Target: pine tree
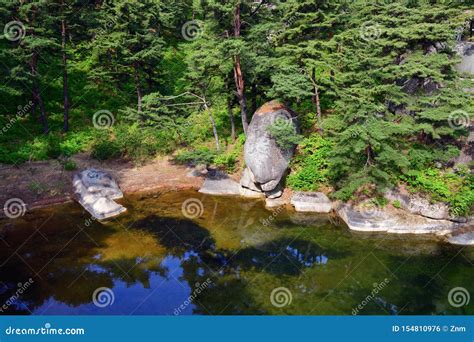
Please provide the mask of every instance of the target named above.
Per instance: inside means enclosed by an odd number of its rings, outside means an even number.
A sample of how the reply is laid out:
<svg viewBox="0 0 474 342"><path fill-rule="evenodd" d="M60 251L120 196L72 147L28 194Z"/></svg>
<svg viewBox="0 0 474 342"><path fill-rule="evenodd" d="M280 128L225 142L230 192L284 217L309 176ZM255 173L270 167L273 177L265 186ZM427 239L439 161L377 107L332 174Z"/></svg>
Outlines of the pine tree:
<svg viewBox="0 0 474 342"><path fill-rule="evenodd" d="M379 190L396 182L397 175L409 171L411 166L410 155L427 148L432 151L431 163L435 161L436 150L446 150L448 142L460 133L450 125L450 113L456 109L465 109L469 102L459 83L458 78L453 66L457 61L451 48L457 23L453 19L457 12L443 5L393 2L389 4L362 4L356 3L349 7L344 19L347 23L347 29L333 37L337 47L337 67L334 77L338 98L335 104L336 116L325 122L335 142L333 153L333 173L341 189L337 194L346 200L355 191L366 185L375 184Z"/></svg>

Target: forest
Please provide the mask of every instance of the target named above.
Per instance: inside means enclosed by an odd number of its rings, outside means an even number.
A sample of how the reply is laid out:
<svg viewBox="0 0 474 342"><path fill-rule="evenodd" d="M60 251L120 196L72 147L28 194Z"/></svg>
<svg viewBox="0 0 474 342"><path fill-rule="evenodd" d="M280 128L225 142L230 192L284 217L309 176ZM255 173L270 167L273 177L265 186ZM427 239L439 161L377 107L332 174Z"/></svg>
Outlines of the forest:
<svg viewBox="0 0 474 342"><path fill-rule="evenodd" d="M161 155L171 155L177 163L206 164L233 173L243 168L242 152L249 123L257 108L275 98L296 112L301 128L298 134L276 125L270 132L280 144L298 144L285 185L294 190L314 191L324 189L334 198L345 201L371 196L383 203L386 189L400 184L449 205L455 216L468 215L474 202L472 163L456 163L469 134L474 104L468 89L473 87L473 80L460 74L455 67L461 60L454 47L461 41L473 41L472 22L474 5L472 1L396 0L147 0L0 0L0 18L4 28L0 46L0 163L18 165L34 161L57 159L66 170L73 170L77 167L71 157L85 151L97 160L128 159L139 165Z"/></svg>

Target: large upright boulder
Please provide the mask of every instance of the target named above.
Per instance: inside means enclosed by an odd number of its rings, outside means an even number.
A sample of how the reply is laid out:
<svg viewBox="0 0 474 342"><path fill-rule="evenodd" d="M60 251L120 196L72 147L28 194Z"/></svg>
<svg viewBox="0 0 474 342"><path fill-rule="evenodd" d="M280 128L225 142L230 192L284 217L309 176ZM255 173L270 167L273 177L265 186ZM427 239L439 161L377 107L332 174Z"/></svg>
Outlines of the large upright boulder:
<svg viewBox="0 0 474 342"><path fill-rule="evenodd" d="M278 188L282 179L286 172L294 152L294 147L284 149L279 147L275 140L270 133L268 128L272 125L285 125L291 127L296 133L299 130L295 113L282 104L276 101L272 101L265 104L256 111L248 128L247 137L244 148L244 156L246 164L249 170L244 173L244 178L241 183L242 186L253 191L260 190L268 196L282 195ZM252 184L248 184L250 180Z"/></svg>

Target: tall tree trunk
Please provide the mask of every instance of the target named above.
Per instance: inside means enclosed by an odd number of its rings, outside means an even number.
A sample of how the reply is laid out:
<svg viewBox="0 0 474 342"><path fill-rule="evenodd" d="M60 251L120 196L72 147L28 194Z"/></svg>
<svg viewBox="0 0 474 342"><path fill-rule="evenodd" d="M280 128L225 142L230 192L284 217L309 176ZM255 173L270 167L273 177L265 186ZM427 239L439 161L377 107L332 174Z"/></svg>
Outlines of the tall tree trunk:
<svg viewBox="0 0 474 342"><path fill-rule="evenodd" d="M247 109L247 102L245 94L245 82L241 67L240 55L236 55L234 58L234 77L236 88L236 92L238 100L240 105L242 122L244 133L246 135L248 130ZM241 15L240 2L236 6L234 14L234 37L238 38L241 34Z"/></svg>
<svg viewBox="0 0 474 342"><path fill-rule="evenodd" d="M231 136L232 142L235 142L236 138L236 131L234 117L232 110L232 99L229 97L227 97L227 108L231 126Z"/></svg>
<svg viewBox="0 0 474 342"><path fill-rule="evenodd" d="M134 71L136 88L137 96L137 108L138 112L142 112L142 98L143 96L141 88L141 82L139 74L138 65L139 64L135 62L134 65Z"/></svg>
<svg viewBox="0 0 474 342"><path fill-rule="evenodd" d="M69 105L68 84L68 75L67 64L66 41L66 25L64 17L61 21L61 36L63 67L63 112L64 110L63 119L63 128L64 132L68 132L69 128L69 111L70 103ZM61 3L64 5L64 2Z"/></svg>
<svg viewBox="0 0 474 342"><path fill-rule="evenodd" d="M46 112L41 96L37 68L37 61L38 57L36 52L33 52L30 62L31 71L33 78L33 91L32 89L34 99L40 110L40 120L42 124L43 128L43 134L49 134L49 128L47 119Z"/></svg>
<svg viewBox="0 0 474 342"><path fill-rule="evenodd" d="M212 112L208 106L205 97L204 99L204 105L205 109L208 113L212 126L214 136L217 150L220 150L220 147L218 134L216 125Z"/></svg>

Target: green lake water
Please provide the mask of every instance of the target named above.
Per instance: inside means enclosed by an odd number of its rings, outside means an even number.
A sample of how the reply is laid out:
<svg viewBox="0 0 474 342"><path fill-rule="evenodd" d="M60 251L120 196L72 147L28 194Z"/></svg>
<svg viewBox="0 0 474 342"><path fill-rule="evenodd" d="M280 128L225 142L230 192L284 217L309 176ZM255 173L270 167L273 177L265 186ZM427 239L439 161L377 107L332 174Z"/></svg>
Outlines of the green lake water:
<svg viewBox="0 0 474 342"><path fill-rule="evenodd" d="M119 201L129 209L126 213L106 223L95 222L78 204L73 203L30 212L16 220L0 220L0 314L61 314L188 315L341 315L474 314L474 298L458 308L450 303L449 294L452 289L461 288L474 297L474 248L449 245L439 239L427 236L354 233L338 221L327 216L297 213L281 209L272 212L264 208L264 202L228 197L205 196L193 191L129 197Z"/></svg>

